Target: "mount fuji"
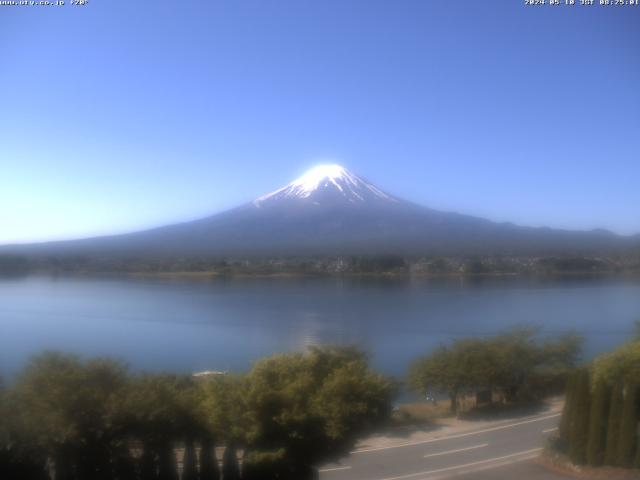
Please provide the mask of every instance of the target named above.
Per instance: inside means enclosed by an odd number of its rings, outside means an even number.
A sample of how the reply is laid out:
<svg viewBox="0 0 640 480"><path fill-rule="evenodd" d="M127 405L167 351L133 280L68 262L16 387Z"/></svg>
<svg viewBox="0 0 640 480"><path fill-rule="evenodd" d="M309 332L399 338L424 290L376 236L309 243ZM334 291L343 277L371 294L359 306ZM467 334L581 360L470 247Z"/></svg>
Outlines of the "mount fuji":
<svg viewBox="0 0 640 480"><path fill-rule="evenodd" d="M360 254L392 253L396 254L451 255L479 254L524 255L607 253L638 245L639 237L623 237L604 230L577 231L524 227L508 223L496 223L481 218L430 209L401 199L388 193L339 165L320 165L287 185L239 207L198 220L129 234L70 241L2 247L0 252L58 255L143 256L194 256Z"/></svg>
<svg viewBox="0 0 640 480"><path fill-rule="evenodd" d="M320 165L308 171L301 177L282 188L256 199L253 203L258 207L282 204L286 202L294 202L299 204L328 205L338 206L347 204L358 205L379 205L391 202L396 204L399 200L386 193L359 177L353 174L340 165Z"/></svg>

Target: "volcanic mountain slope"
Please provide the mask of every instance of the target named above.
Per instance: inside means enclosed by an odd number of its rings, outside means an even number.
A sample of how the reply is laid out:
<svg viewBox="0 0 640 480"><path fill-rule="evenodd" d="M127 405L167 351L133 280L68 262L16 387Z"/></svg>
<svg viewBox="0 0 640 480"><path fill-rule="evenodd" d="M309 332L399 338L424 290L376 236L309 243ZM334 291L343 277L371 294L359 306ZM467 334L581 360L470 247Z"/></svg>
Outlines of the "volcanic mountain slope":
<svg viewBox="0 0 640 480"><path fill-rule="evenodd" d="M525 227L488 221L484 219L453 213L437 211L408 202L389 194L338 165L321 165L284 187L237 208L199 220L124 235L22 246L5 247L0 250L18 253L43 253L57 255L164 255L177 256L359 254L382 253L448 255L481 254L576 254L606 252L625 249L640 243L639 237L624 237L602 230L584 232Z"/></svg>

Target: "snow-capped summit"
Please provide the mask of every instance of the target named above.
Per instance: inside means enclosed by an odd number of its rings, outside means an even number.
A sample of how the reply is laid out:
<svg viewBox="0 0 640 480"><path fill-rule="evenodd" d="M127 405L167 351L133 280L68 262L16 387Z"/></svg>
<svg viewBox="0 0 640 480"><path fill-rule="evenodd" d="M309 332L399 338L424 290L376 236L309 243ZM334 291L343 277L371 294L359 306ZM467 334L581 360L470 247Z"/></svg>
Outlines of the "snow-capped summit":
<svg viewBox="0 0 640 480"><path fill-rule="evenodd" d="M363 179L355 175L342 166L335 164L327 164L314 167L297 179L285 186L273 192L258 198L252 203L259 207L276 203L283 200L295 200L309 202L320 205L349 202L353 204L384 201L396 202L397 200Z"/></svg>

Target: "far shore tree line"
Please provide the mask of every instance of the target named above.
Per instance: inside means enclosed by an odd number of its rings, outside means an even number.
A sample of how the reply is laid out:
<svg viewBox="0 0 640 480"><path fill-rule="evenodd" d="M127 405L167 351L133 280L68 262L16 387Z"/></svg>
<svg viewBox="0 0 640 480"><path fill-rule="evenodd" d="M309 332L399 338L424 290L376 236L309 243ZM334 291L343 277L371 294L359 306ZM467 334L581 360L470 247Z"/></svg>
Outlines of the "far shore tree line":
<svg viewBox="0 0 640 480"><path fill-rule="evenodd" d="M33 480L277 480L301 480L317 478L317 466L346 456L364 434L390 422L398 383L370 369L366 355L353 347L311 347L307 352L276 355L257 361L247 374L198 377L186 375L134 374L118 361L100 358L83 360L71 355L50 352L35 356L11 384L0 390L0 478ZM448 394L453 414L457 413L460 396L485 392L484 401L500 398L500 402L515 405L532 403L565 388L566 380L577 365L582 339L569 333L553 339L544 339L533 329L520 328L492 337L456 340L413 362L406 383L420 394Z"/></svg>
<svg viewBox="0 0 640 480"><path fill-rule="evenodd" d="M605 256L568 254L555 256L547 255L432 255L364 254L337 254L298 256L259 256L177 257L142 255L36 255L0 254L0 274L18 275L32 272L77 273L204 273L223 275L259 275L282 274L310 275L329 274L357 274L370 275L393 274L416 275L478 275L511 274L616 273L640 271L640 252Z"/></svg>

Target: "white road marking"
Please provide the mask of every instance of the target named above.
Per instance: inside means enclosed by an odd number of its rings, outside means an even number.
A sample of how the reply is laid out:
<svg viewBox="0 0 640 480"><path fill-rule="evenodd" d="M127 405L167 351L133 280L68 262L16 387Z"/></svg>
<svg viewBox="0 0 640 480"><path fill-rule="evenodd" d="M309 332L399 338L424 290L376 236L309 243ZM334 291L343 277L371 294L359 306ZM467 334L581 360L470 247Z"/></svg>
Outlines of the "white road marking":
<svg viewBox="0 0 640 480"><path fill-rule="evenodd" d="M380 480L399 480L434 474L458 469L467 468L472 466L481 465L511 458L539 452L543 450L542 448L537 448L528 450L517 452L511 454L478 461L454 466L446 467L434 470L420 472L398 476L392 477L387 477Z"/></svg>
<svg viewBox="0 0 640 480"><path fill-rule="evenodd" d="M424 455L424 458L427 458L439 456L456 453L485 447L489 446L488 445L488 443L484 443L486 444L483 444L452 450L441 452L430 454Z"/></svg>
<svg viewBox="0 0 640 480"><path fill-rule="evenodd" d="M464 437L513 427L525 424L541 421L552 418L559 417L561 413L554 414L545 416L523 421L505 425L464 433L420 441L411 442L383 447L366 448L350 452L350 454L356 454L384 450L416 445L426 444L444 440L460 438Z"/></svg>
<svg viewBox="0 0 640 480"><path fill-rule="evenodd" d="M542 433L548 433L558 430L558 427L553 427L555 428L551 428L543 430Z"/></svg>
<svg viewBox="0 0 640 480"><path fill-rule="evenodd" d="M323 473L335 471L347 470L353 468L350 466L346 466L342 467L336 467L323 469L319 469L318 472Z"/></svg>
<svg viewBox="0 0 640 480"><path fill-rule="evenodd" d="M464 469L451 473L443 473L439 475L429 476L428 479L417 479L420 480L434 480L449 479L453 476L461 476L502 467L530 460L538 457L540 452L536 452L515 458L507 459L493 463Z"/></svg>

